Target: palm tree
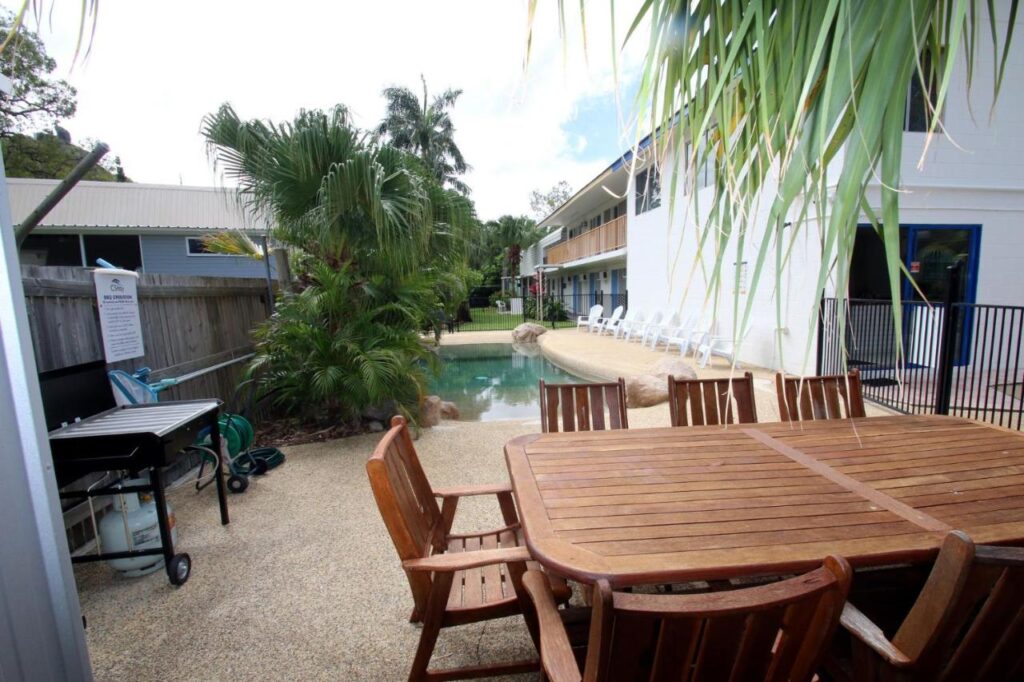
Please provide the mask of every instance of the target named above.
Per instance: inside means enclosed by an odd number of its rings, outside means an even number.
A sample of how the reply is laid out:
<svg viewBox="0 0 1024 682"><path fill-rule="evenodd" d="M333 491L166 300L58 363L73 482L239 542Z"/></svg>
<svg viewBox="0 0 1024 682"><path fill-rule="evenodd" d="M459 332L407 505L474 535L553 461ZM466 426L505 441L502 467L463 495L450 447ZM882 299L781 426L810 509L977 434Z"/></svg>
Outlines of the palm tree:
<svg viewBox="0 0 1024 682"><path fill-rule="evenodd" d="M328 111L303 111L291 122L242 121L230 105L206 117L202 127L213 162L238 183L237 197L250 211L268 217L275 240L291 247L304 290L280 303L276 314L257 331L257 355L252 366L262 390L272 391L286 410L318 419L356 418L364 408L393 400L411 412L424 388L424 363L432 359L419 340L418 331L433 320L439 308L457 305L465 296L458 276L465 268L466 235L476 226L471 203L464 197L441 187L414 157L353 128L344 106Z"/></svg>
<svg viewBox="0 0 1024 682"><path fill-rule="evenodd" d="M505 275L518 276L519 265L521 260L522 249L536 242L544 233L530 217L506 215L495 220L489 221L485 226L489 242L494 250L504 253L505 257Z"/></svg>
<svg viewBox="0 0 1024 682"><path fill-rule="evenodd" d="M449 89L429 100L426 79L421 75L423 87L422 103L410 89L396 86L387 88L382 92L388 103L385 116L377 129L378 134L387 135L392 146L417 155L439 182L467 195L470 189L457 177L470 169L454 140L455 128L449 112L463 91Z"/></svg>

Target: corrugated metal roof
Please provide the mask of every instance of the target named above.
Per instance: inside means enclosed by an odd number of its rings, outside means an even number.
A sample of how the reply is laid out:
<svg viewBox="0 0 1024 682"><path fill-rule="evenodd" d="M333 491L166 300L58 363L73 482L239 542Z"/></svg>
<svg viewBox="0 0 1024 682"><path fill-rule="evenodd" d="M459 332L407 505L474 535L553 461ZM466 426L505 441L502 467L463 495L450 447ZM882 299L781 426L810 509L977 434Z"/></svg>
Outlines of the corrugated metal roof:
<svg viewBox="0 0 1024 682"><path fill-rule="evenodd" d="M240 207L232 189L225 188L88 181L80 181L69 193L42 221L40 228L86 230L140 228L146 231L211 230L238 229L253 232L266 233L268 226L266 221L252 215ZM12 178L7 180L13 222L19 225L57 185L58 180Z"/></svg>

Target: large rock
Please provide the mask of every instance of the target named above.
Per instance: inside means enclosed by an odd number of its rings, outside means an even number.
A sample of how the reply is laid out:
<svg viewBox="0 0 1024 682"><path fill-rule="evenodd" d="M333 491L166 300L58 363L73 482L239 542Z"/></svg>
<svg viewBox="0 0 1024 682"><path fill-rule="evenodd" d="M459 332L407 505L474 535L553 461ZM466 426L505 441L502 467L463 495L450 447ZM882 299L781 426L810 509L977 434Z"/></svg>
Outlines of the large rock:
<svg viewBox="0 0 1024 682"><path fill-rule="evenodd" d="M425 428L435 426L441 422L441 407L443 402L439 396L433 395L425 397L420 406L419 425Z"/></svg>
<svg viewBox="0 0 1024 682"><path fill-rule="evenodd" d="M393 415L400 414L396 403L392 399L380 405L369 407L364 410L363 417L367 419L378 421L384 424L388 423Z"/></svg>
<svg viewBox="0 0 1024 682"><path fill-rule="evenodd" d="M667 378L650 374L631 376L625 380L627 399L627 406L631 408L653 406L668 400Z"/></svg>
<svg viewBox="0 0 1024 682"><path fill-rule="evenodd" d="M514 343L535 343L538 336L546 333L547 329L541 325L533 323L523 323L515 328L512 333L512 338Z"/></svg>
<svg viewBox="0 0 1024 682"><path fill-rule="evenodd" d="M650 374L662 378L667 387L667 376L673 376L677 379L696 379L697 375L694 369L681 358L666 357L659 360L651 369Z"/></svg>
<svg viewBox="0 0 1024 682"><path fill-rule="evenodd" d="M513 343L512 345L513 351L520 355L527 357L536 357L542 354L542 351L539 345L535 342L531 342L529 343Z"/></svg>
<svg viewBox="0 0 1024 682"><path fill-rule="evenodd" d="M457 406L453 402L447 401L442 401L440 407L440 415L443 419L458 420L460 417L460 412Z"/></svg>

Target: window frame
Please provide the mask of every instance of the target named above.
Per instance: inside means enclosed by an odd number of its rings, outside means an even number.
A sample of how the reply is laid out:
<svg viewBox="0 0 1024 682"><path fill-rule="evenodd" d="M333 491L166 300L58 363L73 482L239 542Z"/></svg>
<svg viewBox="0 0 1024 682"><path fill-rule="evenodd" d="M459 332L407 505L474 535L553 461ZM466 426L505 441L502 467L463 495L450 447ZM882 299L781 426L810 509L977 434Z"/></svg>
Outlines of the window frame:
<svg viewBox="0 0 1024 682"><path fill-rule="evenodd" d="M205 253L193 253L190 248L190 244L191 240L196 240L201 243L205 236L187 235L189 236L185 236L185 248L186 256L191 257L217 257L242 258L247 257L243 254Z"/></svg>

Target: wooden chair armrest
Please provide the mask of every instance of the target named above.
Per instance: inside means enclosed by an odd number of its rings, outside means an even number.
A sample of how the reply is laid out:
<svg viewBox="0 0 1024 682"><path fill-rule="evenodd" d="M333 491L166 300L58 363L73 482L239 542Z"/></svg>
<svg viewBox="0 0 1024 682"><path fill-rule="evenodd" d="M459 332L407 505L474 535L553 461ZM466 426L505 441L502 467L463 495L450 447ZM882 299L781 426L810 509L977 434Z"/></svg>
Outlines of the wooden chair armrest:
<svg viewBox="0 0 1024 682"><path fill-rule="evenodd" d="M862 612L850 603L846 603L840 621L843 627L857 640L868 647L889 664L898 668L908 667L912 662L908 657L888 640L881 629Z"/></svg>
<svg viewBox="0 0 1024 682"><path fill-rule="evenodd" d="M439 498L456 497L463 497L494 494L498 494L512 491L511 484L504 484L453 486L434 490L434 496Z"/></svg>
<svg viewBox="0 0 1024 682"><path fill-rule="evenodd" d="M403 567L407 570L415 571L448 572L463 570L501 563L524 562L531 559L528 549L524 547L515 547L438 554L423 558L403 561Z"/></svg>
<svg viewBox="0 0 1024 682"><path fill-rule="evenodd" d="M552 682L581 682L581 674L575 659L565 627L554 600L548 577L540 571L530 570L524 575L523 584L534 606L539 626L541 663L545 673Z"/></svg>

